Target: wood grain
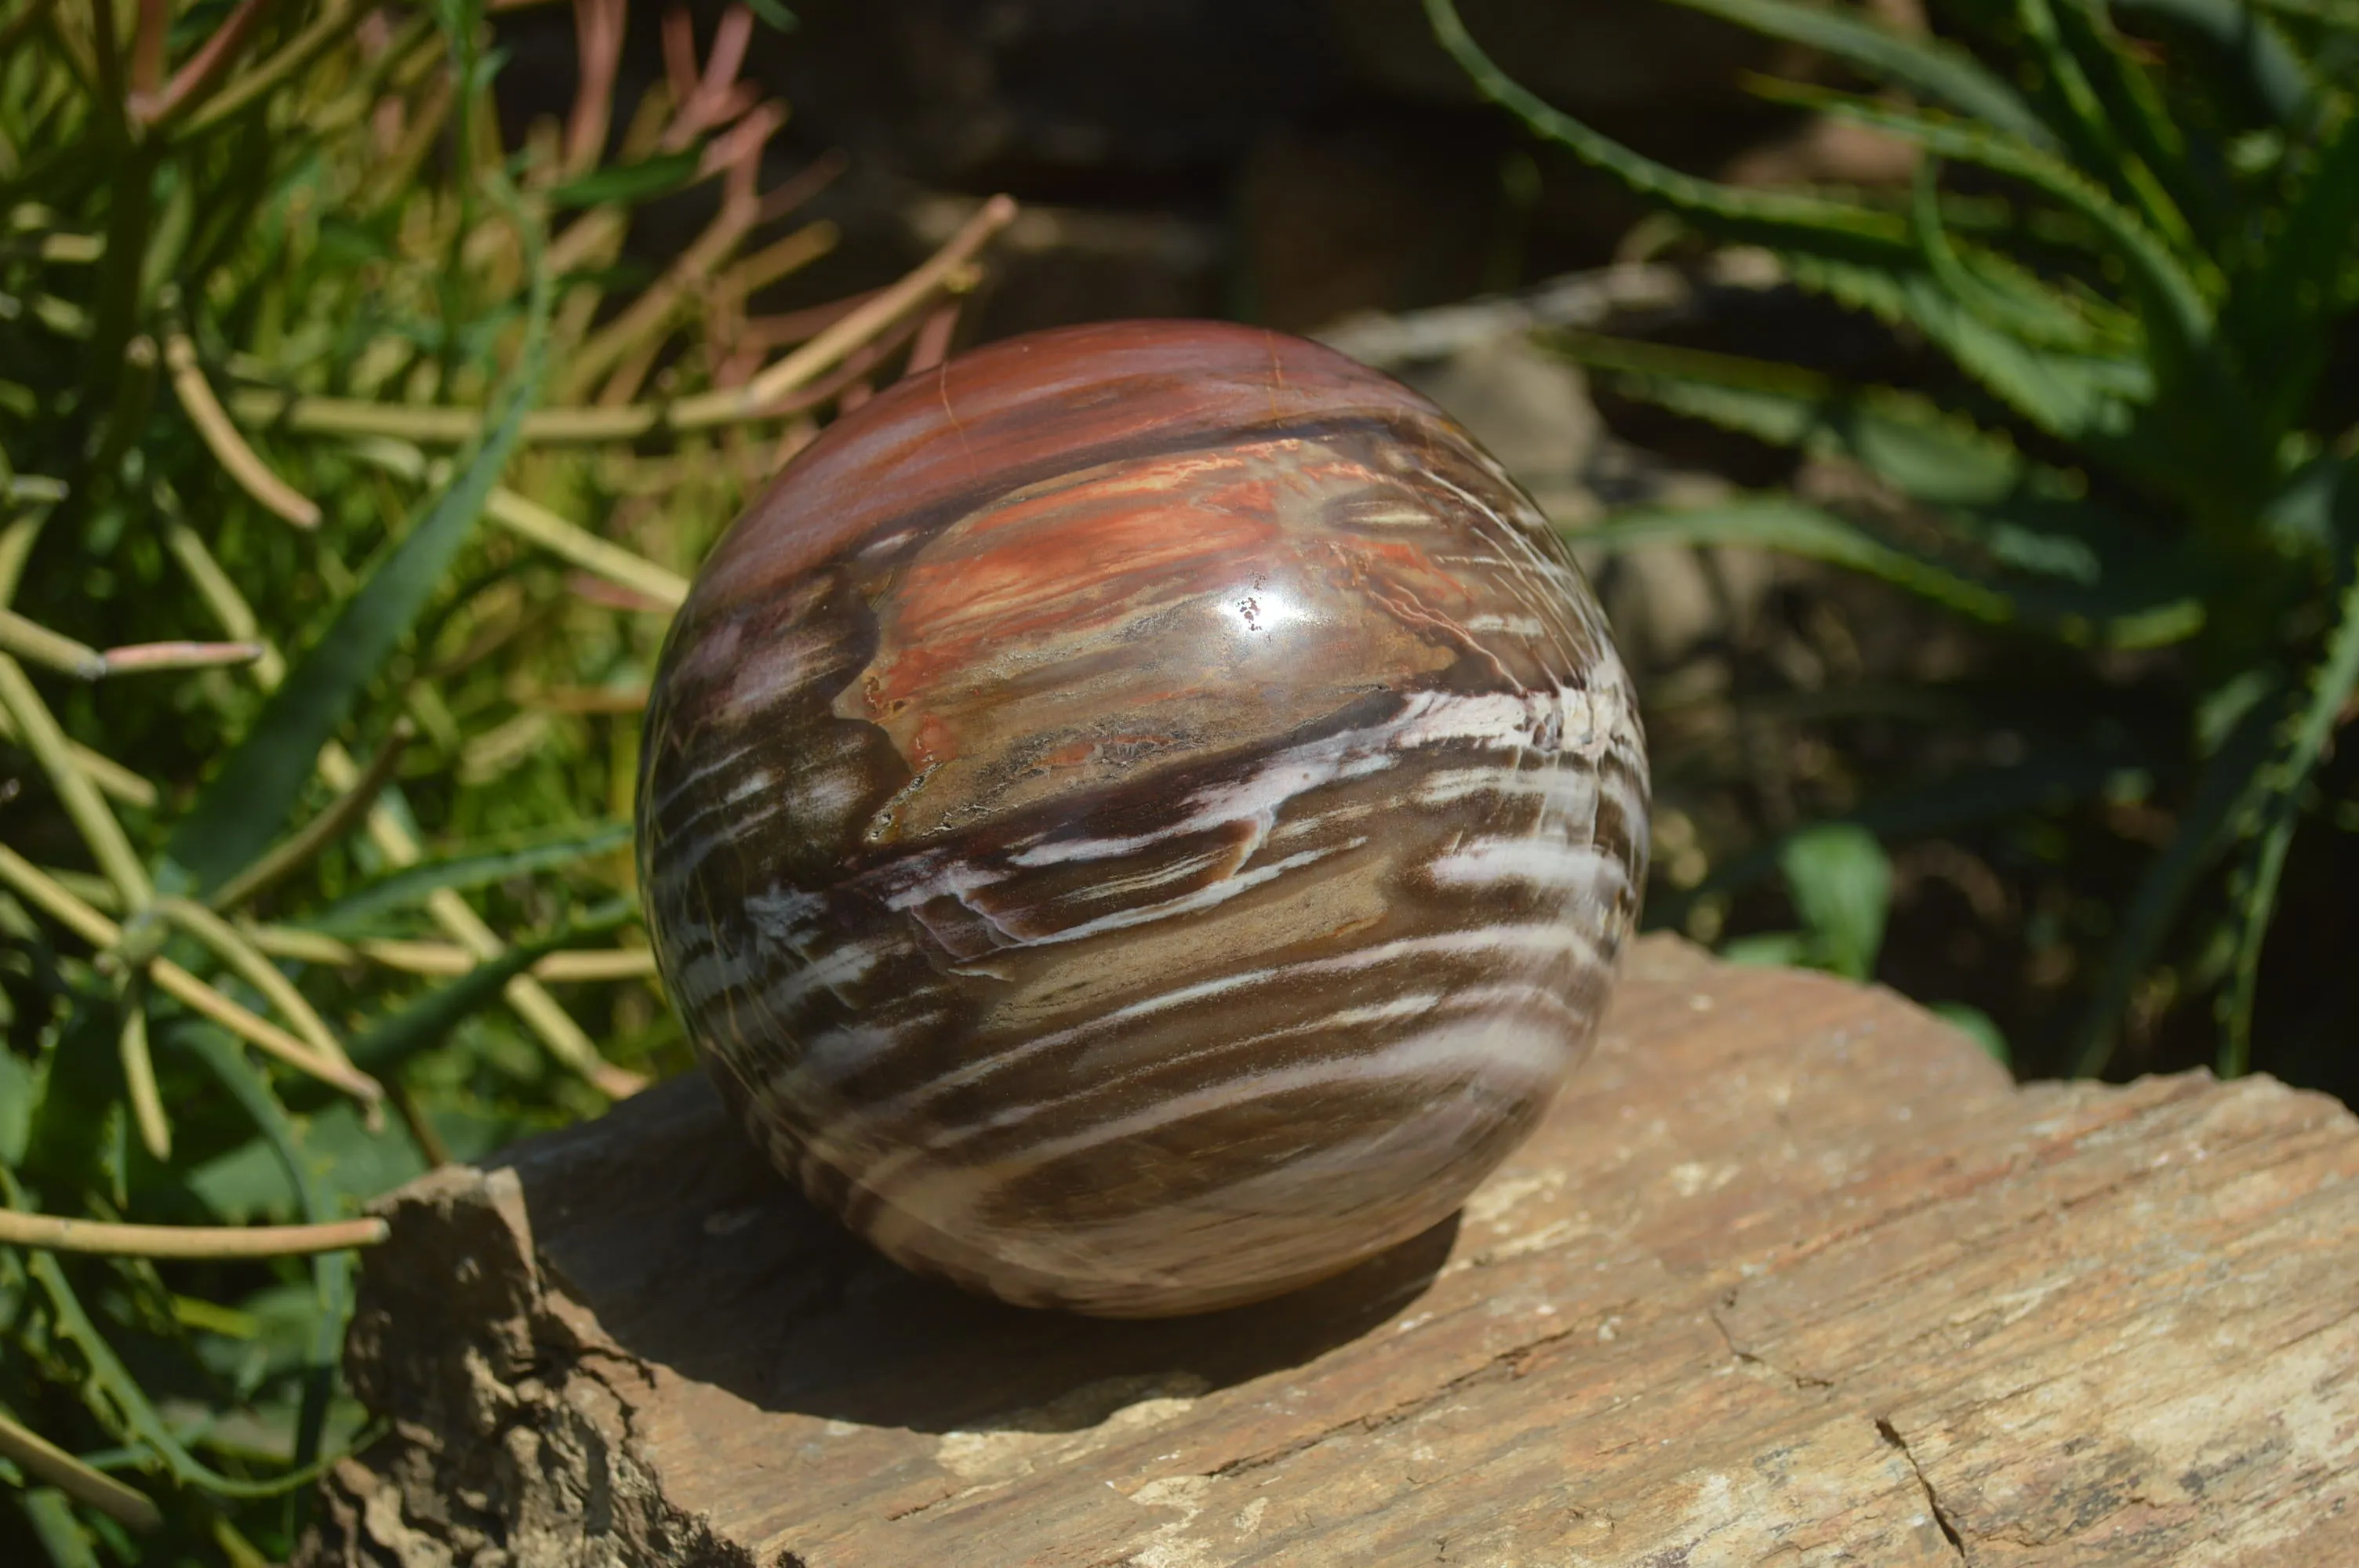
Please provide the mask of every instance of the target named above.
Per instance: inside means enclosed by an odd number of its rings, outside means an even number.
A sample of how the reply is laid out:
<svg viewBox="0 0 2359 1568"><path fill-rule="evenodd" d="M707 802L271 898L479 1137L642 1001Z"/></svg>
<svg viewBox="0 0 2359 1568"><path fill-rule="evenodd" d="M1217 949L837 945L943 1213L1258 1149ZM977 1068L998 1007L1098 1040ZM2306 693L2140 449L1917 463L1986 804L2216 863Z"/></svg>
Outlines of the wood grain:
<svg viewBox="0 0 2359 1568"><path fill-rule="evenodd" d="M307 1563L908 1565L1549 1564L2354 1564L2359 1543L2359 1122L2335 1103L2259 1078L2223 1087L2202 1076L2017 1089L1966 1041L1893 996L1806 975L1731 968L1661 937L1636 945L1598 1048L1538 1132L1448 1225L1300 1296L1194 1319L1115 1324L1008 1309L902 1275L784 1193L697 1081L665 1086L598 1123L523 1146L490 1171L443 1171L387 1201L393 1239L368 1258L348 1357L356 1384L395 1435L332 1473Z"/></svg>

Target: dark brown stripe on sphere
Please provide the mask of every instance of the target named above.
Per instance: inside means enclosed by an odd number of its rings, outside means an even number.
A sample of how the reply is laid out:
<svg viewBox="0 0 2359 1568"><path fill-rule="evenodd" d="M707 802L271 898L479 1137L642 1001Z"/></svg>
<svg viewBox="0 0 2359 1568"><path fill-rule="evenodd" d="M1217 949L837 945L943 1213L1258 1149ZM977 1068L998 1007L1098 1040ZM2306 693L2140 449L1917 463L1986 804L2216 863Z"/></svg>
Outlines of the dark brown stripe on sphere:
<svg viewBox="0 0 2359 1568"><path fill-rule="evenodd" d="M1631 694L1593 601L1536 509L1452 424L1408 391L1311 343L1222 324L1125 323L1046 333L986 349L893 388L832 427L723 538L672 632L650 706L640 795L642 873L657 958L690 1033L756 1137L809 1193L902 1261L1021 1302L1123 1314L1198 1310L1267 1295L1334 1271L1445 1217L1531 1125L1592 1029L1643 880L1647 770Z"/></svg>

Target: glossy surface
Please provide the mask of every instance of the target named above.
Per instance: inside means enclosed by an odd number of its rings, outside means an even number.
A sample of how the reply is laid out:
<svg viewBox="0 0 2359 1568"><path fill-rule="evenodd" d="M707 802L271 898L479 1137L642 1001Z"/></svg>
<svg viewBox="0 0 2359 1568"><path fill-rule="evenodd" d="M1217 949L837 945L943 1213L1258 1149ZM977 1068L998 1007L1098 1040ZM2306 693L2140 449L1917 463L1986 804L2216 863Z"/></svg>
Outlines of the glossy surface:
<svg viewBox="0 0 2359 1568"><path fill-rule="evenodd" d="M1465 435L1407 389L1310 342L1225 324L1119 323L1018 338L903 383L831 427L716 547L673 632L649 711L640 796L640 853L652 940L671 996L730 1100L780 1168L894 1259L1016 1302L1130 1316L1201 1310L1270 1295L1336 1271L1445 1217L1530 1129L1591 1033L1643 880L1647 777L1635 703L1593 600L1533 507Z"/></svg>

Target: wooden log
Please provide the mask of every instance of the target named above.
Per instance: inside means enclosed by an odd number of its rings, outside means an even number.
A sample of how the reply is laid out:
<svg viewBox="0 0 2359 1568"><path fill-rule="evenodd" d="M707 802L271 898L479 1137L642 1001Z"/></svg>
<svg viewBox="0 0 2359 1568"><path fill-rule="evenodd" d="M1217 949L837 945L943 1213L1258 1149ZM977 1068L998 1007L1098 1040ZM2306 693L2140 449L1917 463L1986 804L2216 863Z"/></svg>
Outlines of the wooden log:
<svg viewBox="0 0 2359 1568"><path fill-rule="evenodd" d="M1214 1568L1229 1564L2096 1564L2359 1563L2359 1124L2337 1103L2258 1078L2222 1086L2202 1076L2019 1088L1962 1036L1892 995L1801 974L1734 968L1658 937L1636 945L1600 1044L1538 1136L1447 1225L1337 1281L1270 1304L1162 1324L1097 1322L999 1307L902 1274L786 1195L696 1080L665 1085L596 1123L527 1143L487 1169L445 1169L387 1199L393 1238L368 1256L347 1357L354 1384L392 1433L332 1471L303 1561L315 1564L696 1564Z"/></svg>

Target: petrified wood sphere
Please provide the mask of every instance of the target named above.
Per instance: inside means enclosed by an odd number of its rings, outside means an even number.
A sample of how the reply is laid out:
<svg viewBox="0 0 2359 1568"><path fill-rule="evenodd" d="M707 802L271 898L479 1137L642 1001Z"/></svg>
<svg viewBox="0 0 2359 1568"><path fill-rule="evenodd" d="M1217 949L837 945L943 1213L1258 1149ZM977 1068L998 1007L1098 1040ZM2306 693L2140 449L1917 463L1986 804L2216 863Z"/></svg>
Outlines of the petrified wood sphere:
<svg viewBox="0 0 2359 1568"><path fill-rule="evenodd" d="M894 1260L1016 1302L1126 1316L1199 1311L1275 1294L1339 1271L1446 1217L1529 1130L1590 1034L1642 881L1647 776L1632 694L1593 598L1532 504L1457 426L1407 389L1312 343L1234 325L1128 323L1063 330L1002 342L904 382L829 427L717 546L671 634L648 715L639 806L641 864L653 945L673 1000L731 1102L781 1168Z"/></svg>

